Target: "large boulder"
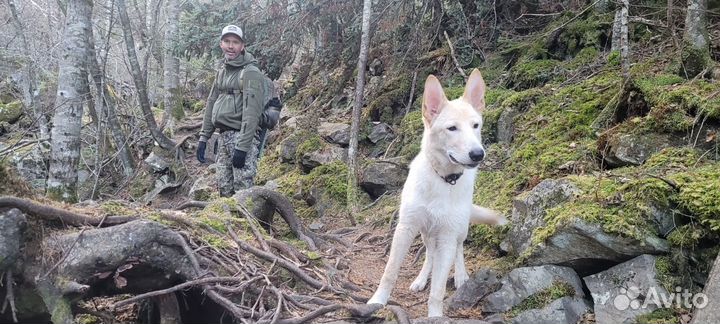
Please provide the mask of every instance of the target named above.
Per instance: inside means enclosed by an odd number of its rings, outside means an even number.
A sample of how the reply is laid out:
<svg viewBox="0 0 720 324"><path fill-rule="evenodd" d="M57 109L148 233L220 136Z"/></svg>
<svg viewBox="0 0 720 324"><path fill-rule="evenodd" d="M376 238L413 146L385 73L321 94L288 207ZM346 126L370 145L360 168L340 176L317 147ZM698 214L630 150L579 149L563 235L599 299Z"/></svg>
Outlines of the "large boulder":
<svg viewBox="0 0 720 324"><path fill-rule="evenodd" d="M547 209L552 208L573 200L581 192L573 183L566 179L546 180L537 185L534 189L521 195L514 200L512 221L514 225L510 231L505 246L512 253L523 256L528 265L554 264L571 267L582 274L594 273L598 267L607 267L625 261L642 254L655 254L667 252L670 248L666 241L648 232L639 238L631 238L605 232L601 225L583 220L581 214L561 223L552 230L552 234L541 242L533 242L533 234L539 229L548 226L545 219Z"/></svg>
<svg viewBox="0 0 720 324"><path fill-rule="evenodd" d="M498 290L501 286L498 273L491 269L482 269L472 274L471 278L464 284L458 288L455 292L446 302L446 308L454 312L454 310L471 308L475 306L485 297L489 294Z"/></svg>
<svg viewBox="0 0 720 324"><path fill-rule="evenodd" d="M604 271L584 278L586 285L589 290L594 301L594 312L597 323L614 324L634 323L638 316L650 313L657 309L663 298L670 298L667 291L659 284L655 265L656 257L651 255L642 255Z"/></svg>
<svg viewBox="0 0 720 324"><path fill-rule="evenodd" d="M508 247L509 251L519 255L526 251L531 245L531 239L533 231L538 228L545 225L544 217L546 209L554 207L568 200L581 193L580 189L576 187L573 183L565 179L555 180L549 179L541 182L534 188L530 191L522 194L513 200L512 222L513 225L509 232L507 244L503 245Z"/></svg>
<svg viewBox="0 0 720 324"><path fill-rule="evenodd" d="M318 126L318 132L321 137L327 141L331 143L336 144L343 146L347 146L349 144L350 136L350 125L343 123L329 123L325 122Z"/></svg>
<svg viewBox="0 0 720 324"><path fill-rule="evenodd" d="M401 189L407 176L408 172L407 168L402 166L397 163L390 161L374 161L367 164L362 170L361 178L359 185L374 198L377 198L386 192Z"/></svg>
<svg viewBox="0 0 720 324"><path fill-rule="evenodd" d="M705 297L703 302L700 298L700 296L696 297L696 300L693 300L697 305L691 324L720 323L720 312L717 311L720 309L720 256L716 258L705 285L703 292ZM703 307L699 307L702 302L706 303Z"/></svg>
<svg viewBox="0 0 720 324"><path fill-rule="evenodd" d="M664 240L652 234L647 234L640 240L606 233L600 224L587 222L579 218L575 218L567 224L558 228L554 234L534 248L526 260L529 265L557 264L571 267L582 274L592 273L599 266L606 264L616 264L642 254L657 254L669 251L669 244Z"/></svg>
<svg viewBox="0 0 720 324"><path fill-rule="evenodd" d="M541 292L559 283L569 285L573 289L575 297L584 297L581 280L573 269L565 267L550 265L543 266L518 268L511 271L506 277L501 280L502 287L497 291L490 294L482 300L483 308L483 312L499 313L508 311L519 304L528 297Z"/></svg>
<svg viewBox="0 0 720 324"><path fill-rule="evenodd" d="M670 136L662 134L617 134L609 138L605 144L608 147L600 148L605 151L604 158L609 167L617 167L631 165L641 165L653 154L667 147L672 146L672 140Z"/></svg>
<svg viewBox="0 0 720 324"><path fill-rule="evenodd" d="M14 208L0 214L0 273L13 266L16 262L20 253L20 248L22 240L21 236L27 224L26 216L19 210Z"/></svg>
<svg viewBox="0 0 720 324"><path fill-rule="evenodd" d="M515 324L525 324L529 323L538 324L576 324L584 315L592 310L589 302L583 298L577 297L562 297L552 302L548 305L541 309L532 309L521 313L513 318L510 323Z"/></svg>
<svg viewBox="0 0 720 324"><path fill-rule="evenodd" d="M514 121L516 117L522 113L520 108L513 106L511 106L504 109L501 113L498 119L497 124L497 142L511 143L514 135Z"/></svg>
<svg viewBox="0 0 720 324"><path fill-rule="evenodd" d="M335 146L327 146L318 150L306 153L301 157L300 162L303 171L308 172L318 166L328 164L335 161L341 161L346 162L348 157L348 149Z"/></svg>
<svg viewBox="0 0 720 324"><path fill-rule="evenodd" d="M151 151L150 155L143 161L151 168L151 170L156 173L164 173L169 170L170 164L163 158Z"/></svg>
<svg viewBox="0 0 720 324"><path fill-rule="evenodd" d="M48 176L48 165L49 149L45 148L42 144L35 144L26 149L24 148L13 153L11 162L15 167L19 174L25 181L29 183L34 191L40 193L44 193L46 185L46 181Z"/></svg>

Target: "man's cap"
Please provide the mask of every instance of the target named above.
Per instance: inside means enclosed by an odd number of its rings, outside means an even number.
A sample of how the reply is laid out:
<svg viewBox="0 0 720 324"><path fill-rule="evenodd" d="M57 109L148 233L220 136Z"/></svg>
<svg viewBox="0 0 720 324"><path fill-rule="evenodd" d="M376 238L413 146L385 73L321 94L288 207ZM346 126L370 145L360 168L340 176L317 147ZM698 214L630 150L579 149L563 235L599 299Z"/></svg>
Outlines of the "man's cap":
<svg viewBox="0 0 720 324"><path fill-rule="evenodd" d="M228 34L233 34L237 36L242 40L244 39L243 36L243 32L241 28L235 25L229 25L225 27L224 27L222 31L221 38Z"/></svg>

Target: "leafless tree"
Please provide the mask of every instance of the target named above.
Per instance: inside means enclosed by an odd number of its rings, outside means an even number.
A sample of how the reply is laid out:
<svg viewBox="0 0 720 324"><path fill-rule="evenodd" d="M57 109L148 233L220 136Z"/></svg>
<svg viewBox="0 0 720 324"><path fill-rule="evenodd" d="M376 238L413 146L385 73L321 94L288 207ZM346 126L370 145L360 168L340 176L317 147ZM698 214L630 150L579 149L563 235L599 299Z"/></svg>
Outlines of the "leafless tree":
<svg viewBox="0 0 720 324"><path fill-rule="evenodd" d="M357 210L358 193L357 190L357 155L359 126L361 118L361 112L363 105L363 98L365 82L365 75L370 37L370 23L372 12L372 0L364 0L360 50L357 67L357 79L355 93L355 99L352 114L352 119L348 157L348 206L350 209L350 219L352 224L355 225L354 215Z"/></svg>
<svg viewBox="0 0 720 324"><path fill-rule="evenodd" d="M176 44L176 39L178 31L178 21L180 14L180 7L177 0L167 0L165 31L163 45L163 79L165 112L162 123L163 127L174 128L175 118L173 112L181 103L179 89L179 72L180 64L179 60L174 53L173 48Z"/></svg>
<svg viewBox="0 0 720 324"><path fill-rule="evenodd" d="M84 92L88 89L87 59L89 50L87 39L87 29L91 28L92 2L85 0L72 0L67 3L66 22L63 39L63 55L59 66L58 85L51 135L51 148L49 174L47 185L47 193L50 198L74 203L78 200L77 189L77 172L80 154L80 137L83 106L89 94Z"/></svg>

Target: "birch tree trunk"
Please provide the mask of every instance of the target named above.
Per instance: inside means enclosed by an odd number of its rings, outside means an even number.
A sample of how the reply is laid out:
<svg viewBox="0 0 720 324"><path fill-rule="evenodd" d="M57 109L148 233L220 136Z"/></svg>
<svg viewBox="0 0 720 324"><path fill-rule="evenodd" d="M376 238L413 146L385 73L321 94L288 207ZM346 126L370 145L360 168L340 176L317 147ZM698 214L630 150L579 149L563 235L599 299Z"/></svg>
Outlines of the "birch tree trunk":
<svg viewBox="0 0 720 324"><path fill-rule="evenodd" d="M360 50L357 68L357 79L355 93L355 99L352 112L352 119L348 157L348 186L347 190L348 194L347 201L350 212L350 221L355 226L355 220L354 218L358 208L358 196L359 196L357 184L357 158L359 126L361 118L361 112L363 105L363 98L365 82L365 75L370 37L370 23L372 12L372 0L364 0Z"/></svg>
<svg viewBox="0 0 720 324"><path fill-rule="evenodd" d="M628 22L629 0L621 0L621 5L619 9L620 13L620 49L621 63L623 76L626 80L629 76L629 43L628 26Z"/></svg>
<svg viewBox="0 0 720 324"><path fill-rule="evenodd" d="M611 51L620 51L621 43L621 10L619 7L615 12L612 29L611 46Z"/></svg>
<svg viewBox="0 0 720 324"><path fill-rule="evenodd" d="M692 78L704 71L710 60L708 41L707 18L707 0L688 0L686 20L685 21L685 29L683 38L684 42L682 57L683 67L680 74L688 78Z"/></svg>
<svg viewBox="0 0 720 324"><path fill-rule="evenodd" d="M63 36L63 55L59 64L58 86L53 119L53 127L51 131L51 147L49 173L47 184L47 196L53 199L69 202L76 202L78 198L77 191L77 169L79 164L81 123L83 112L83 105L89 94L84 92L88 87L87 61L88 53L87 29L92 28L91 24L92 4L91 0L70 0L67 4L66 24Z"/></svg>
<svg viewBox="0 0 720 324"><path fill-rule="evenodd" d="M23 90L24 102L30 111L30 116L38 123L39 131L39 137L42 139L49 139L49 129L47 117L41 107L36 102L37 93L38 89L35 68L35 63L32 59L30 47L25 32L25 28L23 23L19 16L15 0L8 0L13 23L21 42L23 50L28 56L28 60L25 67L26 73L26 84Z"/></svg>
<svg viewBox="0 0 720 324"><path fill-rule="evenodd" d="M165 113L162 128L167 127L172 130L177 119L182 118L183 107L181 106L179 86L179 60L174 54L173 48L176 43L176 39L178 31L178 21L180 13L180 8L177 0L167 0L166 20L163 49L163 71L164 103Z"/></svg>
<svg viewBox="0 0 720 324"><path fill-rule="evenodd" d="M147 89L145 80L138 61L130 22L126 8L125 0L118 0L117 3L119 16L122 26L129 61L134 82L138 95L140 106L149 130L154 140L158 143L160 147L167 150L171 150L175 147L175 143L159 130L149 102Z"/></svg>

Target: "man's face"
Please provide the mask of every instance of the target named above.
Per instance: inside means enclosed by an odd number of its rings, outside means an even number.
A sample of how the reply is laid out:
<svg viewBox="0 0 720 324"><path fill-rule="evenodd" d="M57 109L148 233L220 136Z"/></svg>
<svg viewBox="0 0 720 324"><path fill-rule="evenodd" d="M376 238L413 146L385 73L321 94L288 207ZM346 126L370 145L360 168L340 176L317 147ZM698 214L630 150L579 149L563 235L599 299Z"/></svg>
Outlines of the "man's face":
<svg viewBox="0 0 720 324"><path fill-rule="evenodd" d="M236 58L244 49L244 44L242 40L235 35L229 34L222 37L220 42L220 46L223 51L224 55L227 60L231 60Z"/></svg>

